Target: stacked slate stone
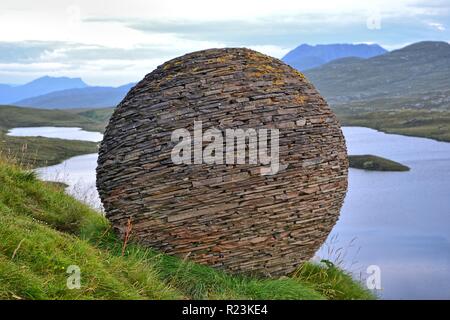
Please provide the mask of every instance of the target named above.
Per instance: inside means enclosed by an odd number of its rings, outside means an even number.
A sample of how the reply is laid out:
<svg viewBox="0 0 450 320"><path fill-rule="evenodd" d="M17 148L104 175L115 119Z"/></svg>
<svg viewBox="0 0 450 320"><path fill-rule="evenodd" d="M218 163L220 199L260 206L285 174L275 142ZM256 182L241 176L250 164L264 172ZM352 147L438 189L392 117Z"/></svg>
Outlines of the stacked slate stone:
<svg viewBox="0 0 450 320"><path fill-rule="evenodd" d="M346 193L348 166L345 141L337 119L324 100L302 74L277 59L244 48L226 48L195 52L168 61L149 74L132 89L116 109L107 128L100 149L97 172L97 186L108 218L121 236L125 237L131 223L131 237L142 244L169 254L180 256L234 273L247 273L275 276L290 274L301 263L311 258L325 240L337 220ZM279 157L283 170L273 175L260 175L261 164L173 164L170 153L176 144L170 140L175 129L186 128L192 133L194 120L203 122L203 130L211 129L279 128Z"/></svg>

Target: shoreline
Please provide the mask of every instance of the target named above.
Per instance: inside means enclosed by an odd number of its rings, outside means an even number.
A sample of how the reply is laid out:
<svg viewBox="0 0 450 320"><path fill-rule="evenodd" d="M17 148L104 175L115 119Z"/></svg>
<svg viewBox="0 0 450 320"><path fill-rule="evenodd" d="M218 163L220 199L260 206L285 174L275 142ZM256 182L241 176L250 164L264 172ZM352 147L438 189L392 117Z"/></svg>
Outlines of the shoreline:
<svg viewBox="0 0 450 320"><path fill-rule="evenodd" d="M438 142L441 142L450 143L450 139L441 139L429 136L412 134L405 133L401 133L396 131L386 130L374 127L358 125L350 125L346 124L348 125L341 125L341 128L347 127L356 128L365 128L374 130L385 134L394 135L398 135L407 137L418 138L426 139L431 140Z"/></svg>

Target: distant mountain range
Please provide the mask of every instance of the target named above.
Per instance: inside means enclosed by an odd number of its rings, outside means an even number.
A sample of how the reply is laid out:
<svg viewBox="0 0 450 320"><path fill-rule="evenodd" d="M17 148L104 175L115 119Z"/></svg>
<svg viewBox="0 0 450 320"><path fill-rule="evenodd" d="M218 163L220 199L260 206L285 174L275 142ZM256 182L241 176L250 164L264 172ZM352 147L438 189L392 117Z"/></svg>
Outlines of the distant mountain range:
<svg viewBox="0 0 450 320"><path fill-rule="evenodd" d="M81 108L99 108L116 106L125 96L134 85L134 83L130 83L119 87L95 87L95 86L83 88L70 89L54 92L18 101L13 105L29 107L58 109Z"/></svg>
<svg viewBox="0 0 450 320"><path fill-rule="evenodd" d="M450 66L450 45L445 42L426 41L416 43L400 49L388 52L376 45L322 45L312 46L302 45L286 55L285 61L295 57L294 53L301 53L306 57L313 52L320 52L319 58L323 61L336 58L345 54L360 55L332 60L315 68L303 70L306 76L331 104L358 100L381 99L387 99L391 100L398 97L410 97L428 93L434 97L443 96L438 93L449 92ZM53 108L57 109L114 107L119 103L134 84L128 84L118 87L107 87L89 86L79 78L54 78L46 76L35 80L23 85L15 85L0 84L0 104L6 104L38 108ZM305 58L304 62L300 62L306 64L309 58ZM443 98L447 99L446 93Z"/></svg>
<svg viewBox="0 0 450 320"><path fill-rule="evenodd" d="M127 84L119 87L97 86L89 86L81 78L55 77L45 76L22 85L0 84L0 104L4 104L28 107L55 109L82 108L99 108L116 106L124 97L134 84L134 83Z"/></svg>
<svg viewBox="0 0 450 320"><path fill-rule="evenodd" d="M335 44L313 45L303 44L288 52L282 59L283 61L293 67L300 71L303 71L320 66L333 60L348 57L370 58L376 56L386 53L388 51L376 44Z"/></svg>
<svg viewBox="0 0 450 320"><path fill-rule="evenodd" d="M79 78L55 77L44 76L23 85L17 85L17 86L5 84L0 84L0 104L10 104L20 100L56 91L77 88L84 88L89 86Z"/></svg>
<svg viewBox="0 0 450 320"><path fill-rule="evenodd" d="M329 102L345 102L353 100L358 100L415 95L428 92L448 90L450 86L450 44L446 42L425 41L416 43L397 50L367 59L357 58L348 58L338 59L316 68L304 72L307 77Z"/></svg>

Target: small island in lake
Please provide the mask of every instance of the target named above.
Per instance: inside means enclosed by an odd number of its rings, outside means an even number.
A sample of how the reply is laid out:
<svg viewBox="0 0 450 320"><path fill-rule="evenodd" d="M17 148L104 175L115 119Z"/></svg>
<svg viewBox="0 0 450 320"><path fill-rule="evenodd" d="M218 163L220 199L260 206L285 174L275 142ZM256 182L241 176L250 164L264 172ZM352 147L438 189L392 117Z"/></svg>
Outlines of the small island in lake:
<svg viewBox="0 0 450 320"><path fill-rule="evenodd" d="M408 171L411 169L404 165L394 161L377 156L373 155L348 155L349 163L349 167L354 168L375 171Z"/></svg>

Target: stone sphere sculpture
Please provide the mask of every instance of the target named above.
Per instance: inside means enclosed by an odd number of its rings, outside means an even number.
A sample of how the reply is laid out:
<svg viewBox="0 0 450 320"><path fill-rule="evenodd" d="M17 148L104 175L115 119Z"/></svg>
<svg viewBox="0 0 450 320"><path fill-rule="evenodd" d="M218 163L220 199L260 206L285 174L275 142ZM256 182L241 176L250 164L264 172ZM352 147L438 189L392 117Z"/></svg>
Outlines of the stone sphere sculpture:
<svg viewBox="0 0 450 320"><path fill-rule="evenodd" d="M348 162L345 142L339 123L325 101L302 74L279 60L248 49L240 48L206 50L192 53L168 61L149 74L133 88L116 108L107 128L100 148L97 171L97 186L107 217L121 237L130 237L144 245L168 254L175 255L231 272L275 276L287 275L295 270L299 264L311 258L324 242L337 220L347 189ZM232 152L238 152L238 142L229 145L225 137L228 129L267 133L267 155L276 155L274 142L278 131L278 155L279 167L275 171L258 157L257 163L250 161L256 153L250 147L251 133L245 138L245 161L236 161ZM202 161L202 154L213 140L223 146L223 150L216 149L210 154L217 157L214 163ZM180 143L187 148L178 150L187 161L178 164L173 160L174 148L180 147ZM209 130L223 133L223 139L201 136ZM174 136L178 129L191 134L190 138ZM223 160L231 153L230 161L220 161L220 151L224 151ZM195 126L201 125L200 137L195 135ZM258 148L264 148L260 135Z"/></svg>

